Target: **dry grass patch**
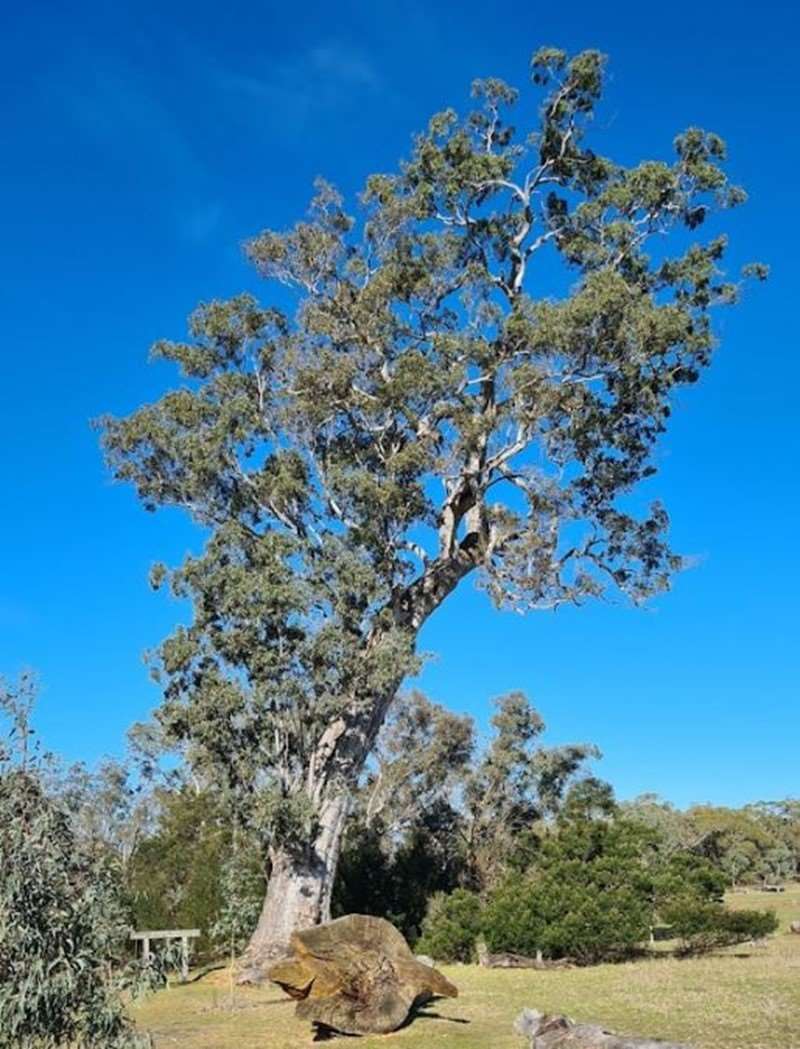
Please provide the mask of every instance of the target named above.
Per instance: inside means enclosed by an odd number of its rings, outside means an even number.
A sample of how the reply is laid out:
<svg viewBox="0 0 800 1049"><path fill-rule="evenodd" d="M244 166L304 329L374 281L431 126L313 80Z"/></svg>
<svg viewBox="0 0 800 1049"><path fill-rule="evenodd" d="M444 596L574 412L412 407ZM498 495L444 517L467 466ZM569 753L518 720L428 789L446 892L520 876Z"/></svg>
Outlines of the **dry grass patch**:
<svg viewBox="0 0 800 1049"><path fill-rule="evenodd" d="M787 934L788 921L800 917L800 886L781 894L737 894L731 901L735 907L776 908L783 928L765 947L745 947L699 959L678 960L667 957L622 964L551 972L486 970L471 966L447 966L444 973L460 987L460 998L432 1003L410 1026L390 1036L336 1040L343 1048L352 1043L364 1049L393 1045L403 1049L519 1049L523 1043L511 1031L514 1018L524 1006L565 1013L578 1020L600 1022L617 1031L688 1042L698 1049L800 1049L800 937ZM312 1044L309 1026L294 1019L292 1004L273 988L237 989L234 1009L230 1009L228 975L218 970L196 983L156 994L136 1011L141 1026L153 1032L157 1049L298 1049Z"/></svg>

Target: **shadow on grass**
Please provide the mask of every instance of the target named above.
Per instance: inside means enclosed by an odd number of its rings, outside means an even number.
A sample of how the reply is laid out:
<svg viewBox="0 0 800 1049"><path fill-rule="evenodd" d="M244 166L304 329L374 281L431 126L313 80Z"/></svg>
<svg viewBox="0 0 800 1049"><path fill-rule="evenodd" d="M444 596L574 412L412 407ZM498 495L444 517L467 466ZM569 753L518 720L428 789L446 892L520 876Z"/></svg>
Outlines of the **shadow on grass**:
<svg viewBox="0 0 800 1049"><path fill-rule="evenodd" d="M425 1010L419 1010L414 1016L410 1018L406 1025L412 1022L416 1019L428 1019L441 1020L447 1022L465 1025L472 1022L465 1018L444 1016L438 1013Z"/></svg>
<svg viewBox="0 0 800 1049"><path fill-rule="evenodd" d="M401 1030L409 1026L418 1020L424 1020L429 1019L442 1021L459 1024L468 1024L472 1021L464 1018L444 1016L437 1012L432 1011L429 1007L442 999L438 996L431 999L424 1005L410 1011L409 1015L399 1029Z"/></svg>
<svg viewBox="0 0 800 1049"><path fill-rule="evenodd" d="M223 970L227 968L227 963L213 963L203 967L196 972L194 972L185 980L181 980L176 983L176 986L185 986L199 982L211 973Z"/></svg>
<svg viewBox="0 0 800 1049"><path fill-rule="evenodd" d="M312 1042L315 1043L337 1039L360 1039L362 1035L345 1033L328 1027L323 1024L317 1024L313 1024L314 1030Z"/></svg>
<svg viewBox="0 0 800 1049"><path fill-rule="evenodd" d="M436 1020L465 1025L469 1024L471 1021L465 1018L443 1016L428 1009L413 1010L398 1030L404 1029L418 1020ZM325 1042L335 1039L359 1039L361 1035L346 1034L317 1023L314 1027L313 1043Z"/></svg>

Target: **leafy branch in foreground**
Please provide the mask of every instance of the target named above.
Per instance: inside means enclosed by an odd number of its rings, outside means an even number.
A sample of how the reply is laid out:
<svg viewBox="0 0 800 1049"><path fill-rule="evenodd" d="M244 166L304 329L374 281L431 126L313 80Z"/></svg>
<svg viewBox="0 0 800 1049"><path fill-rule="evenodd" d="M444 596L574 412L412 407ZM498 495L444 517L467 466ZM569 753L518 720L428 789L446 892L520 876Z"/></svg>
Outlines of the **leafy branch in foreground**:
<svg viewBox="0 0 800 1049"><path fill-rule="evenodd" d="M91 849L76 833L72 813L46 790L48 759L41 754L29 721L36 690L32 678L24 676L16 687L0 682L0 711L10 722L8 745L0 749L0 1048L55 1049L62 1046L83 1049L136 1049L150 1044L146 1036L137 1033L125 1014L121 996L123 988L134 992L159 983L159 974L143 969L134 973L126 968L124 950L129 931L121 899L119 875L109 854Z"/></svg>

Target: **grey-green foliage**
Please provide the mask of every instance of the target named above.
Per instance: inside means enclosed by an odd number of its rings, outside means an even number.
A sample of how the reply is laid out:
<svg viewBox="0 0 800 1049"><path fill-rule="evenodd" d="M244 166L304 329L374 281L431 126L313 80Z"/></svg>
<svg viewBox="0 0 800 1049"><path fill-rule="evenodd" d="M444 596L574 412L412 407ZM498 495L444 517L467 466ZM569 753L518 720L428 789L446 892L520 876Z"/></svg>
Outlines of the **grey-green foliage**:
<svg viewBox="0 0 800 1049"><path fill-rule="evenodd" d="M416 689L398 696L377 740L374 752L362 784L351 810L369 829L378 823L385 835L393 836L415 824L423 814L433 809L436 803L452 803L454 792L458 792L470 767L474 749L474 724L469 716L454 714Z"/></svg>
<svg viewBox="0 0 800 1049"><path fill-rule="evenodd" d="M173 390L123 419L105 419L104 446L115 477L134 485L146 507L179 506L210 532L204 551L171 572L159 565L152 579L193 602L193 619L164 642L154 663L166 695L159 716L170 735L258 795L266 829L301 842L311 835L320 798L356 780L400 682L415 666L419 628L467 575L477 575L497 605L521 611L581 602L616 588L638 601L665 588L681 561L666 544L667 513L658 502L639 516L619 501L655 471L650 453L666 426L674 391L697 380L714 350L711 308L736 301L738 286L720 273L726 237L699 238L706 216L745 199L724 173L725 145L717 135L692 127L675 138L672 158L622 165L590 146L593 114L601 98L605 61L595 50L573 56L549 47L533 55L532 80L540 98L538 119L517 129L512 122L518 92L494 78L474 83L475 109L462 118L451 109L434 116L396 172L369 177L353 215L333 188L321 182L307 218L287 232L264 231L246 249L261 276L292 289L295 312L260 305L251 294L201 304L191 317L189 341L155 343L154 356L176 364L182 378Z"/></svg>
<svg viewBox="0 0 800 1049"><path fill-rule="evenodd" d="M661 837L670 850L675 851L694 848L701 842L703 835L686 812L681 811L654 793L645 793L631 800L619 803L622 813L633 821L652 827Z"/></svg>
<svg viewBox="0 0 800 1049"><path fill-rule="evenodd" d="M241 828L236 823L234 814L228 853L220 865L219 874L221 905L209 933L217 948L236 956L243 950L257 922L263 899L263 868L256 862L251 842L247 841Z"/></svg>
<svg viewBox="0 0 800 1049"><path fill-rule="evenodd" d="M626 814L657 829L674 849L688 848L706 857L728 876L733 884L783 880L795 877L800 870L800 803L795 799L749 804L740 809L732 809L720 806L700 805L681 811L653 794L645 794L621 805Z"/></svg>
<svg viewBox="0 0 800 1049"><path fill-rule="evenodd" d="M483 889L496 880L511 862L524 862L524 855L536 846L543 823L559 811L566 792L579 774L585 774L586 762L601 755L599 749L591 744L573 744L551 747L544 746L541 738L546 726L538 712L523 693L513 692L495 699L495 713L491 720L493 735L465 776L462 802L464 833L471 881Z"/></svg>
<svg viewBox="0 0 800 1049"><path fill-rule="evenodd" d="M490 737L476 745L473 719L451 713L416 690L400 696L381 733L363 785L351 806L351 823L344 867L345 886L340 886L339 897L357 908L359 899L369 902L370 914L394 906L408 915L439 872L443 880L487 891L510 869L529 863L550 823L564 808L602 816L615 806L610 786L586 775L586 763L600 752L591 744L544 745L545 722L524 694L517 692L495 698ZM420 872L411 872L412 858L419 863Z"/></svg>
<svg viewBox="0 0 800 1049"><path fill-rule="evenodd" d="M63 769L59 767L46 786L72 814L73 827L80 842L90 849L107 851L117 861L124 877L142 839L153 829L157 803L150 783L135 774L129 763L106 757L93 769L80 762Z"/></svg>
<svg viewBox="0 0 800 1049"><path fill-rule="evenodd" d="M51 1049L65 1045L79 1049L114 1049L148 1044L134 1030L124 1012L115 970L129 932L120 898L118 874L110 857L88 848L76 835L71 811L46 791L46 764L34 740L28 721L35 688L28 677L15 687L0 684L0 710L12 720L9 741L0 754L0 1048Z"/></svg>

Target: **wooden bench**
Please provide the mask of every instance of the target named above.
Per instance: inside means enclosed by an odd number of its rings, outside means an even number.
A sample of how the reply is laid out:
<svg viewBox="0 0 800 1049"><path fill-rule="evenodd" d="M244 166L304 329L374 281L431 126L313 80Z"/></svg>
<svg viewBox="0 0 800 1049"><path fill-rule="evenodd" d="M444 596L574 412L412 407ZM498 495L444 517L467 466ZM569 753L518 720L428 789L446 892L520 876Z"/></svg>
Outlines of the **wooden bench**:
<svg viewBox="0 0 800 1049"><path fill-rule="evenodd" d="M149 930L133 933L130 938L134 941L142 941L142 956L145 962L149 960L150 954L151 941L166 940L168 948L172 941L181 940L181 976L183 981L188 980L189 968L189 953L190 941L200 936L202 932L198 929L180 929L178 930Z"/></svg>

